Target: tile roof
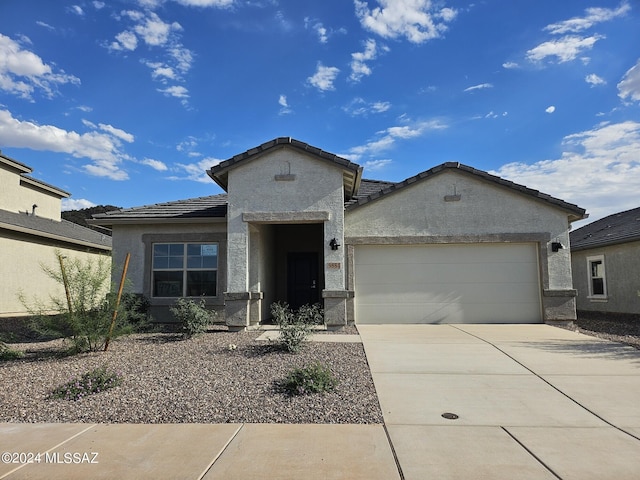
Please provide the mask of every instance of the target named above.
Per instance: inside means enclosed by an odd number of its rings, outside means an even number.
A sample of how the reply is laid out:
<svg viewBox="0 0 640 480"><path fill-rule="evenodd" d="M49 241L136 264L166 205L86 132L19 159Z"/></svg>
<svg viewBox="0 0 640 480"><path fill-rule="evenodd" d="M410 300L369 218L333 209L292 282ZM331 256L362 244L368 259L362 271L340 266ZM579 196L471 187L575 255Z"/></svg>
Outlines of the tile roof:
<svg viewBox="0 0 640 480"><path fill-rule="evenodd" d="M116 210L94 215L89 223L101 225L108 225L112 223L131 223L158 220L179 219L189 219L222 218L226 216L227 206L227 194L216 195L182 200ZM361 197L371 195L395 183L391 182L363 179L357 196L344 205L354 202Z"/></svg>
<svg viewBox="0 0 640 480"><path fill-rule="evenodd" d="M575 251L635 241L640 241L640 207L614 214L593 222L575 230L570 233L571 250Z"/></svg>
<svg viewBox="0 0 640 480"><path fill-rule="evenodd" d="M227 205L227 194L219 194L210 196L194 198L176 201L123 209L115 210L100 214L97 214L88 222L100 225L108 225L112 222L122 223L123 220L134 221L139 221L163 219L182 219L189 220L222 217L226 217Z"/></svg>
<svg viewBox="0 0 640 480"><path fill-rule="evenodd" d="M515 191L532 197L568 211L573 214L573 220L585 218L586 211L578 206L556 198L541 192L488 173L456 162L447 162L420 173L401 182L397 183L393 183L379 191L367 196L359 196L358 200L349 204L349 208L353 208L367 203L394 192L419 181L432 177L447 170L455 170L465 174L472 175L482 180L506 187Z"/></svg>
<svg viewBox="0 0 640 480"><path fill-rule="evenodd" d="M87 246L107 251L111 250L112 240L110 236L95 231L65 220L58 221L50 219L22 213L15 213L4 210L0 210L0 229L15 231L72 244Z"/></svg>

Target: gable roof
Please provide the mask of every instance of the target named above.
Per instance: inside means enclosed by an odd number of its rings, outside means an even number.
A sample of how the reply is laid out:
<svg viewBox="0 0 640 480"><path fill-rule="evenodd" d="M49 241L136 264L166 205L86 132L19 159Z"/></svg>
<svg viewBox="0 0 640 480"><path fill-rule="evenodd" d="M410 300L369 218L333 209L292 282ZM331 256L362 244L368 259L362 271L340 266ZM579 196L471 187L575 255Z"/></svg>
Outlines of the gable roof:
<svg viewBox="0 0 640 480"><path fill-rule="evenodd" d="M320 159L333 164L343 170L343 182L345 194L345 198L350 199L356 194L360 186L361 176L363 168L361 166L343 158L289 137L279 137L230 158L207 170L207 174L222 188L227 192L228 184L228 175L229 171L237 167L269 152L279 148L293 148L312 155Z"/></svg>
<svg viewBox="0 0 640 480"><path fill-rule="evenodd" d="M107 226L112 224L157 222L159 220L183 221L192 223L213 218L225 218L227 210L227 195L222 193L217 195L207 196L130 208L115 210L95 215L87 223Z"/></svg>
<svg viewBox="0 0 640 480"><path fill-rule="evenodd" d="M44 238L51 240L98 249L106 251L111 251L112 241L111 237L68 221L64 220L59 221L51 219L23 213L16 213L4 210L0 210L0 230L7 230Z"/></svg>
<svg viewBox="0 0 640 480"><path fill-rule="evenodd" d="M633 209L610 215L570 232L571 251L575 251L636 241L640 241L640 207Z"/></svg>
<svg viewBox="0 0 640 480"><path fill-rule="evenodd" d="M351 202L347 208L352 209L371 202L402 189L413 184L435 176L446 171L453 171L472 176L480 180L492 183L515 191L564 210L570 214L570 220L573 221L586 218L586 211L574 204L569 203L541 192L488 173L456 162L447 162L420 173L401 182L391 184L379 191L366 196L359 196L356 202Z"/></svg>

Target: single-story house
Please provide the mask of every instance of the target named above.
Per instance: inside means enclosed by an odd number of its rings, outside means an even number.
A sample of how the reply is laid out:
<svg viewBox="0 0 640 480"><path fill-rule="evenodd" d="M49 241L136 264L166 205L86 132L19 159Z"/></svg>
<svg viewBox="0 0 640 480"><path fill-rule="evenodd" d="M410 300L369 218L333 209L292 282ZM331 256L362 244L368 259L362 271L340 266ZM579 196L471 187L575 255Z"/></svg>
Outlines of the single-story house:
<svg viewBox="0 0 640 480"><path fill-rule="evenodd" d="M583 312L598 312L640 316L640 207L611 215L570 232L573 281L578 293L577 302L577 310Z"/></svg>
<svg viewBox="0 0 640 480"><path fill-rule="evenodd" d="M274 139L213 166L207 173L226 193L217 195L109 212L94 216L95 223L113 228L114 275L130 252L129 277L136 291L149 297L156 319L168 318L166 311L179 297L204 297L209 306L222 310L228 327L242 329L269 319L271 302L285 301L294 307L319 301L324 305L326 326L337 327L350 323L528 323L575 320L575 292L572 285L569 240L570 223L585 217L585 209L459 163L444 163L398 183L363 179L361 165L288 137Z"/></svg>
<svg viewBox="0 0 640 480"><path fill-rule="evenodd" d="M21 291L29 298L38 297L46 301L50 295L63 296L62 287L43 272L42 264L55 268L58 254L70 258L74 257L84 260L100 255L111 255L111 237L61 219L61 200L71 195L67 192L30 176L33 170L28 166L0 153L0 239L0 317L20 317L29 315L29 311L18 298Z"/></svg>

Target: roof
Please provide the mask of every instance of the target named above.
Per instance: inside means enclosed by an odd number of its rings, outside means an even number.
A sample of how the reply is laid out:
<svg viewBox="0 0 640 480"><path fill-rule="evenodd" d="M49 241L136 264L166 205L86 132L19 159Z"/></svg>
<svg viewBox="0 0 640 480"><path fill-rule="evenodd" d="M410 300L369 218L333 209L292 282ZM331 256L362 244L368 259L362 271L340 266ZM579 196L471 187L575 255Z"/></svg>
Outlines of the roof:
<svg viewBox="0 0 640 480"><path fill-rule="evenodd" d="M432 177L445 171L454 171L473 176L481 180L493 183L502 186L564 210L570 213L571 219L573 221L586 218L586 211L574 204L569 203L541 192L488 173L456 162L447 162L420 173L401 182L391 184L379 191L366 196L359 196L356 202L351 202L348 208L355 208L393 193L415 183Z"/></svg>
<svg viewBox="0 0 640 480"><path fill-rule="evenodd" d="M633 209L610 215L575 230L570 233L571 250L574 251L606 246L636 241L640 241L640 207Z"/></svg>
<svg viewBox="0 0 640 480"><path fill-rule="evenodd" d="M363 168L359 165L352 162L346 159L312 146L304 142L299 141L289 137L279 137L239 154L212 167L207 173L212 179L226 191L228 187L228 173L231 169L236 168L239 164L248 162L268 152L278 148L294 148L312 155L320 159L331 163L343 169L343 180L345 192L345 198L350 199L358 192L360 186L361 176Z"/></svg>
<svg viewBox="0 0 640 480"><path fill-rule="evenodd" d="M0 151L0 163L4 164L17 170L23 173L32 173L33 169L25 164L24 164L5 155Z"/></svg>
<svg viewBox="0 0 640 480"><path fill-rule="evenodd" d="M59 221L34 215L23 213L15 213L4 210L0 210L0 229L9 230L58 241L107 251L111 250L112 241L111 237L100 233L77 224L64 220Z"/></svg>
<svg viewBox="0 0 640 480"><path fill-rule="evenodd" d="M95 214L89 224L110 225L116 223L135 223L154 222L158 220L172 220L194 222L205 219L218 218L225 218L227 210L227 194L221 194L189 199L110 211L105 213Z"/></svg>

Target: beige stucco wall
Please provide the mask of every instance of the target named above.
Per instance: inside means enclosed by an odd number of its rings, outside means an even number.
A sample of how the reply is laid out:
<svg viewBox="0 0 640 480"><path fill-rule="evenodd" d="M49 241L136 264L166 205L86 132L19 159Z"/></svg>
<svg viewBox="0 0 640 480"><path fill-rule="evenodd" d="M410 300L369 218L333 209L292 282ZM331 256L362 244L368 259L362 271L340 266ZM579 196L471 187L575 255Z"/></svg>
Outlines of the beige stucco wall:
<svg viewBox="0 0 640 480"><path fill-rule="evenodd" d="M152 298L151 293L151 272L152 258L151 245L155 242L214 242L219 244L218 267L218 297L206 299L207 306L213 309L221 310L226 281L226 260L225 256L226 242L226 232L224 218L220 221L212 220L202 223L131 224L113 225L113 245L117 245L113 252L112 265L112 281L117 285L120 281L127 254L131 254L127 272L127 291L145 295L151 301L151 313L157 322L173 321L168 309L176 302L174 298Z"/></svg>
<svg viewBox="0 0 640 480"><path fill-rule="evenodd" d="M1 163L0 164L0 184L2 187L0 190L0 208L14 213L25 212L32 213L32 206L37 204L36 215L40 217L47 218L59 221L61 218L61 198L48 192L39 189L27 183L21 183L21 178L18 172Z"/></svg>
<svg viewBox="0 0 640 480"><path fill-rule="evenodd" d="M640 241L623 244L572 252L572 268L575 288L578 290L577 309L587 311L640 314ZM607 292L607 299L588 299L589 291L588 285L589 277L589 271L586 258L597 255L604 255Z"/></svg>
<svg viewBox="0 0 640 480"><path fill-rule="evenodd" d="M324 223L324 237L326 246L332 238L342 238L344 226L343 193L343 181L341 168L299 152L287 149L281 149L237 167L229 172L229 202L228 217L229 239L229 264L233 265L228 274L228 287L230 292L240 292L248 290L247 266L248 224L243 218L243 213L262 213L329 212L329 220ZM344 289L344 275L341 270L325 272L325 284L327 289ZM343 262L343 250L333 251L326 247L324 254L326 262ZM294 180L286 181L276 180L276 176L284 173L296 176ZM294 223L303 223L292 216L287 222Z"/></svg>
<svg viewBox="0 0 640 480"><path fill-rule="evenodd" d="M452 243L464 243L502 241L537 242L539 247L540 274L545 304L545 319L576 315L571 295L572 283L570 253L568 248L556 252L551 251L551 242L557 241L568 247L568 223L566 212L508 188L495 185L457 171L446 171L369 203L348 211L345 219L346 243L367 243L368 239L377 238L390 243L412 242L412 238L425 243L444 241ZM460 196L459 201L445 201L445 197L455 193Z"/></svg>
<svg viewBox="0 0 640 480"><path fill-rule="evenodd" d="M42 243L35 242L27 237L19 234L12 234L8 237L0 237L0 269L4 287L0 291L0 316L10 317L28 315L29 311L19 300L18 295L21 290L29 300L36 296L46 302L51 295L57 298L64 298L64 289L61 285L48 277L42 270L41 264L59 270L59 261L55 253L59 252L70 259L75 258L85 261L89 258L94 258L97 254L62 246L53 246Z"/></svg>

